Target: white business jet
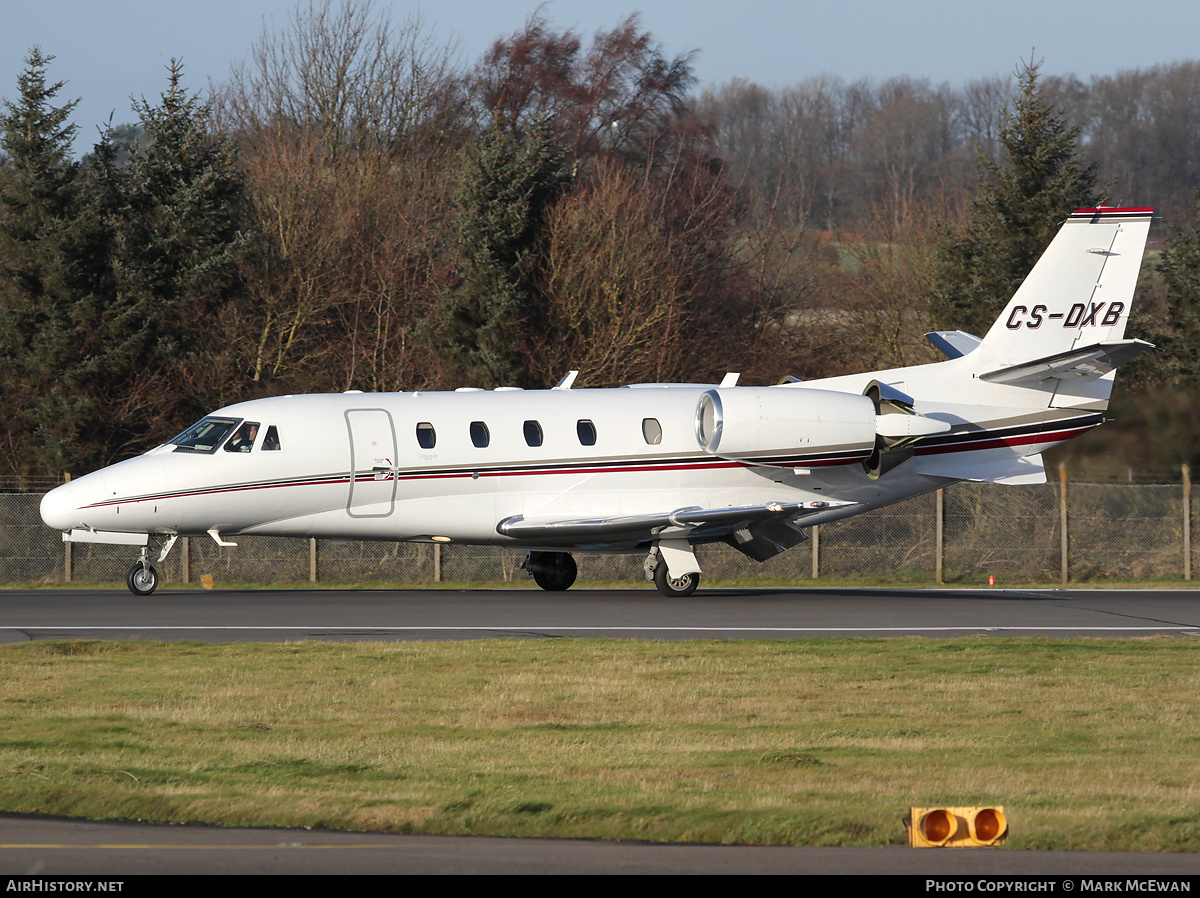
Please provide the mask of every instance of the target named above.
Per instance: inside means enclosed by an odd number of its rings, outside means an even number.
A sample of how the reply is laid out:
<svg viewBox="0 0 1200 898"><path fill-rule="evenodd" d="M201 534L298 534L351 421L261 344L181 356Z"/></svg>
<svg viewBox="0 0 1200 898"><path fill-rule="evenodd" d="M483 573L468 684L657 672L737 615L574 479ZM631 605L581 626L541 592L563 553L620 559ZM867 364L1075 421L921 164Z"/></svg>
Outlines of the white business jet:
<svg viewBox="0 0 1200 898"><path fill-rule="evenodd" d="M615 389L573 390L574 371L552 389L284 396L240 403L217 410L164 445L51 490L41 502L42 518L68 541L141 546L126 582L135 595L154 592L160 565L179 535L208 535L222 546L237 534L515 546L528 550L524 567L544 590L565 590L577 576L572 552L647 551L645 574L666 596L689 596L700 582L694 546L720 540L761 562L797 544L810 526L845 518L965 480L1018 484L1045 482L1041 452L1102 423L1117 366L1153 347L1124 334L1153 210L1103 207L1073 213L983 339L958 331L927 335L949 358L939 363L765 387L738 386L732 373L719 384L639 384Z"/></svg>

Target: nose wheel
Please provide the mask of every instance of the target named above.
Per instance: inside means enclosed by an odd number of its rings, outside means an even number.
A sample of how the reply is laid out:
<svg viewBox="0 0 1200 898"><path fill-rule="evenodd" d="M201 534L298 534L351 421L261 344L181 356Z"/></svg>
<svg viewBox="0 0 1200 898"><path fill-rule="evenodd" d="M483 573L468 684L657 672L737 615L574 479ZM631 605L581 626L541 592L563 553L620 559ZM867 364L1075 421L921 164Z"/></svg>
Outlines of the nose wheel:
<svg viewBox="0 0 1200 898"><path fill-rule="evenodd" d="M128 588L134 595L147 596L154 592L158 584L158 572L152 564L144 561L137 561L129 570L126 580Z"/></svg>
<svg viewBox="0 0 1200 898"><path fill-rule="evenodd" d="M128 571L126 581L128 588L134 595L147 596L153 593L158 586L159 578L158 571L150 559L151 555L148 547L143 547L140 557ZM178 538L178 534L172 534L164 542L154 561L161 564L166 558Z"/></svg>

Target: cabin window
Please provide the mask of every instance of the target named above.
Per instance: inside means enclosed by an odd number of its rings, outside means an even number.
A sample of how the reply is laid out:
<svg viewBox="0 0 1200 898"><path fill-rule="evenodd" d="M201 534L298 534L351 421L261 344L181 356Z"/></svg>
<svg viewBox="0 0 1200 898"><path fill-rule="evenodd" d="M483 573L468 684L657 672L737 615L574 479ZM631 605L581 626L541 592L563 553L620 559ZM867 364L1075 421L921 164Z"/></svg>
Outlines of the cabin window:
<svg viewBox="0 0 1200 898"><path fill-rule="evenodd" d="M176 447L174 451L212 454L222 441L237 424L237 419L210 417L206 417L190 427L170 441Z"/></svg>
<svg viewBox="0 0 1200 898"><path fill-rule="evenodd" d="M436 433L433 425L427 422L421 422L416 425L416 435L419 446L424 449L431 449L435 447L436 443Z"/></svg>
<svg viewBox="0 0 1200 898"><path fill-rule="evenodd" d="M475 421L470 423L470 435L473 445L478 448L485 448L489 445L490 439L489 431L485 423L481 421Z"/></svg>
<svg viewBox="0 0 1200 898"><path fill-rule="evenodd" d="M267 429L262 446L262 451L269 451L280 450L281 446L276 426L271 424Z"/></svg>
<svg viewBox="0 0 1200 898"><path fill-rule="evenodd" d="M540 424L535 420L526 420L523 428L525 440L528 446L533 447L538 447L542 445L543 439L543 433Z"/></svg>
<svg viewBox="0 0 1200 898"><path fill-rule="evenodd" d="M593 421L582 419L577 422L577 433L580 444L584 446L594 446L597 438L597 433Z"/></svg>
<svg viewBox="0 0 1200 898"><path fill-rule="evenodd" d="M247 453L251 452L258 435L260 423L246 421L240 425L226 444L224 448L226 452Z"/></svg>
<svg viewBox="0 0 1200 898"><path fill-rule="evenodd" d="M662 429L656 418L644 418L642 424L642 432L646 443L650 445L657 445L661 443L662 439Z"/></svg>

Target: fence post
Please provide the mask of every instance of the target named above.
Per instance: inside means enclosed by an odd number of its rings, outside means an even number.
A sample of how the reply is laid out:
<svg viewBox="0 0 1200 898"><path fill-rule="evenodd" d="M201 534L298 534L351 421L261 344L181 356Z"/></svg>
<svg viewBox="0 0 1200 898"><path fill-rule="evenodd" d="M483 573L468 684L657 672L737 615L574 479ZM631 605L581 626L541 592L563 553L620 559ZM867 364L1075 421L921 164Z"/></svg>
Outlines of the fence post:
<svg viewBox="0 0 1200 898"><path fill-rule="evenodd" d="M318 541L316 538L310 538L309 551L309 582L319 582L319 576L318 566L319 562Z"/></svg>
<svg viewBox="0 0 1200 898"><path fill-rule="evenodd" d="M1061 563L1060 578L1062 583L1067 584L1069 577L1069 548L1068 525L1068 499L1067 472L1065 463L1060 462L1058 467L1060 479L1060 543Z"/></svg>
<svg viewBox="0 0 1200 898"><path fill-rule="evenodd" d="M433 543L434 548L433 567L434 565L433 578L436 583L442 581L442 544L438 542Z"/></svg>
<svg viewBox="0 0 1200 898"><path fill-rule="evenodd" d="M811 566L811 577L814 579L819 578L820 564L820 524L813 526L810 531L812 545Z"/></svg>
<svg viewBox="0 0 1200 898"><path fill-rule="evenodd" d="M1190 466L1185 463L1182 467L1182 474L1183 494L1182 498L1184 570L1184 580L1191 580L1191 538L1190 531L1191 491Z"/></svg>
<svg viewBox="0 0 1200 898"><path fill-rule="evenodd" d="M184 535L181 540L180 556L181 578L183 582L187 583L191 581L190 538Z"/></svg>
<svg viewBox="0 0 1200 898"><path fill-rule="evenodd" d="M940 487L936 492L936 548L935 579L938 584L943 584L943 553L944 531L944 490Z"/></svg>

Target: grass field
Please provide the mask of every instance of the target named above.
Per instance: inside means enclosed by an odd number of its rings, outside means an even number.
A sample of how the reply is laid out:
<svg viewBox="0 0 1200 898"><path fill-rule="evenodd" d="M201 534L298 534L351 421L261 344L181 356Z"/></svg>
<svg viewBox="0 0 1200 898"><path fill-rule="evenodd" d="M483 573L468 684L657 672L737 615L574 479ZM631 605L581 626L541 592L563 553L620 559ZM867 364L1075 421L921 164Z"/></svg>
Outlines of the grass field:
<svg viewBox="0 0 1200 898"><path fill-rule="evenodd" d="M1012 828L1007 847L1200 851L1200 648L1189 639L1069 640L972 638L934 641L924 639L670 642L589 640L487 640L452 643L161 644L125 642L35 642L0 647L0 810L85 817L393 831L800 845L884 845L904 842L902 819L909 806L1004 804Z"/></svg>

